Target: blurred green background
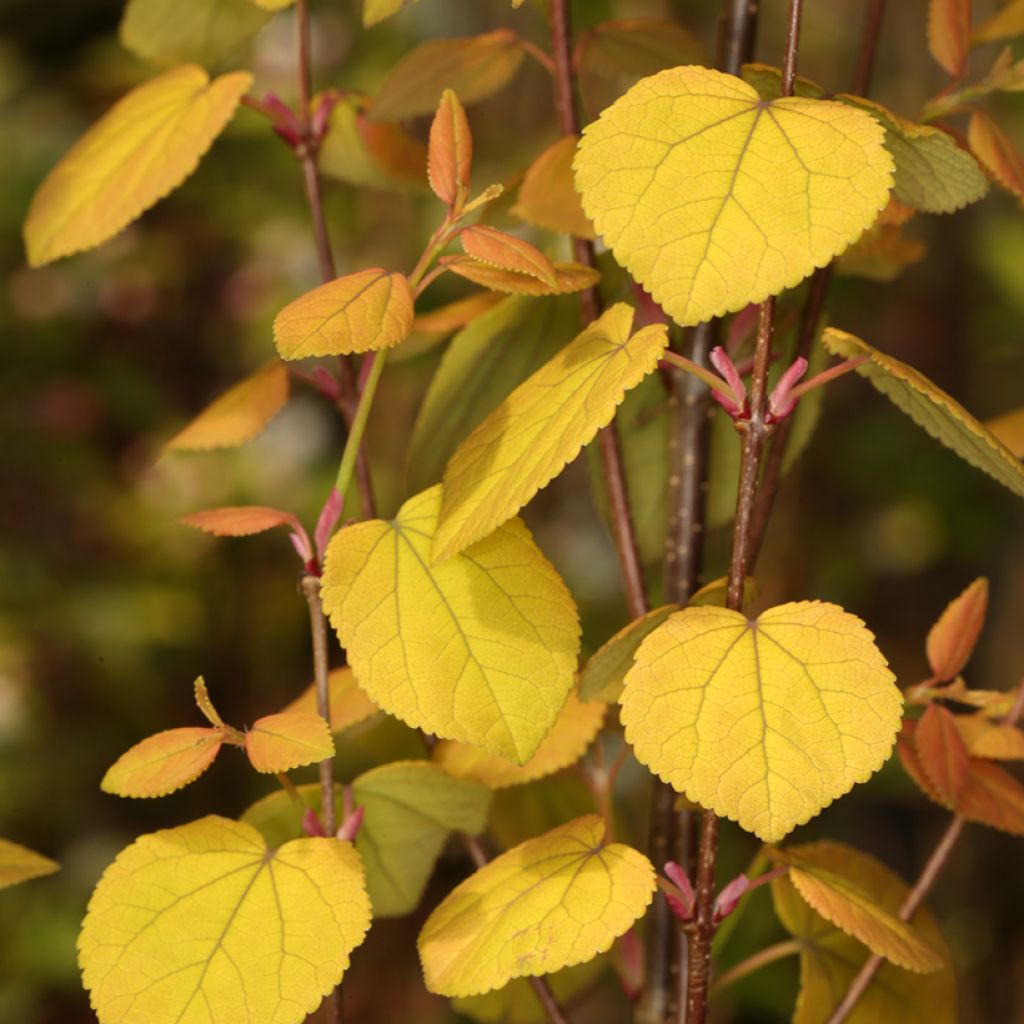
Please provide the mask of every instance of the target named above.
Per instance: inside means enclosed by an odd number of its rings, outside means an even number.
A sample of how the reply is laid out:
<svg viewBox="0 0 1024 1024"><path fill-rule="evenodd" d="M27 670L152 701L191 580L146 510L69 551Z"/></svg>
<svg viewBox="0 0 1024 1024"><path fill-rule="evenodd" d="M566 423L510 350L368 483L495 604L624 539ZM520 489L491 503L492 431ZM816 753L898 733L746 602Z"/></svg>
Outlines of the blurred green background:
<svg viewBox="0 0 1024 1024"><path fill-rule="evenodd" d="M70 143L118 97L154 71L118 46L119 0L1 0L0 13L2 356L0 431L0 834L60 860L61 873L0 894L0 1021L72 1024L93 1019L75 965L75 936L89 893L103 869L136 835L212 813L236 815L270 787L230 753L189 789L160 801L125 801L100 793L98 780L120 753L151 731L199 722L191 700L192 679L202 672L224 717L241 724L284 705L311 677L305 606L297 591L298 567L284 534L215 542L174 523L182 513L223 504L260 503L294 510L311 526L335 472L342 437L331 408L302 386L262 438L237 451L160 457L161 445L209 400L273 354L269 322L282 305L318 281L298 168L258 116L243 110L192 179L123 234L97 250L38 270L26 270L19 228L33 190ZM763 603L811 597L835 601L867 620L904 686L924 677L923 636L944 605L979 574L992 580L990 618L967 678L974 686L1009 688L1023 675L1024 542L1019 501L935 443L858 379L833 386L812 445L785 484L759 571ZM921 369L983 419L1024 404L1024 217L1015 201L995 190L982 203L952 217L915 218L909 233L928 244L928 256L889 286L844 278L832 292L829 320ZM932 900L960 971L965 1022L1024 1022L1024 887L1020 841L970 826ZM544 4L530 1L514 12L506 0L426 0L376 29L361 29L358 0L314 0L317 85L374 90L395 60L421 40L509 26L546 47ZM592 503L584 459L531 505L526 517L583 608L586 648L599 646L625 619L613 549ZM839 838L876 854L906 878L914 877L946 819L892 765L794 836ZM439 204L424 192L392 193L327 182L327 214L341 272L375 265L408 270L439 216ZM344 984L350 1020L451 1021L444 1002L421 991L410 921L376 924ZM555 134L549 82L529 59L512 88L471 109L479 186L518 172ZM386 515L406 496L404 465L409 433L438 351L390 368L369 429L376 487ZM872 95L910 117L944 83L924 44L925 0L900 0L889 8ZM807 3L800 70L832 89L844 89L852 70L863 0ZM796 994L796 960L780 963L730 990L720 1005L720 1021L787 1021ZM718 4L709 0L577 0L578 29L609 17L676 16L713 50ZM262 90L293 98L293 24L288 13L273 19L246 56ZM341 753L341 775L416 748L398 727L356 735ZM763 893L729 959L782 937ZM760 60L779 63L785 4L761 4ZM577 1010L579 1021L629 1018L608 980ZM724 830L723 880L743 868L757 846L731 826ZM1024 142L1024 101L1018 95L994 105L1004 126ZM427 908L464 874L465 865L454 850L428 893ZM725 571L728 531L709 537L708 578ZM431 305L466 291L446 282L427 293ZM636 806L647 786L638 771L623 779ZM642 842L642 801L622 837Z"/></svg>

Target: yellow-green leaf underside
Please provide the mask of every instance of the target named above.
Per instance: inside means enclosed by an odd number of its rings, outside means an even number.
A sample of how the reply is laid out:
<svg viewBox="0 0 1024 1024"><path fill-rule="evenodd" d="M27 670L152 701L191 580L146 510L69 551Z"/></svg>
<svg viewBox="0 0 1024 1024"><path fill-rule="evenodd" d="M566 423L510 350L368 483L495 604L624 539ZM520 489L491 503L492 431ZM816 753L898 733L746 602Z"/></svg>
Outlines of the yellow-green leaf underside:
<svg viewBox="0 0 1024 1024"><path fill-rule="evenodd" d="M902 698L884 658L861 621L837 606L817 601L778 605L751 621L738 612L716 607L687 608L672 615L643 642L625 682L620 711L627 738L639 760L691 800L735 821L767 842L775 842L877 770L889 756L899 729Z"/></svg>
<svg viewBox="0 0 1024 1024"><path fill-rule="evenodd" d="M4 839L0 839L0 890L36 878L57 872L60 866L56 862L21 845Z"/></svg>
<svg viewBox="0 0 1024 1024"><path fill-rule="evenodd" d="M641 916L651 901L655 887L654 869L645 856L623 844L603 845L604 821L596 816L586 816L526 842L495 859L456 888L431 915L420 934L418 944L428 990L448 996L469 996L496 989L514 978L541 975L588 960L605 950Z"/></svg>
<svg viewBox="0 0 1024 1024"><path fill-rule="evenodd" d="M857 337L834 328L827 328L822 337L823 343L832 354L847 358L868 357L868 361L857 367L856 372L867 379L899 408L937 440L1019 496L1024 498L1024 465L979 421L950 396L912 367L871 347Z"/></svg>
<svg viewBox="0 0 1024 1024"><path fill-rule="evenodd" d="M323 838L300 839L269 852L260 834L247 824L211 816L195 822L142 837L123 851L104 874L93 893L79 939L79 962L100 1024L208 1024L212 1021L299 1024L340 981L352 950L361 943L371 921L360 858L351 844Z"/></svg>
<svg viewBox="0 0 1024 1024"><path fill-rule="evenodd" d="M441 562L484 536L514 514L565 467L613 416L625 393L653 370L668 341L665 325L650 325L631 335L633 309L620 303L607 311L545 365L518 387L463 441L450 459L444 476L442 510L432 550L434 559Z"/></svg>
<svg viewBox="0 0 1024 1024"><path fill-rule="evenodd" d="M824 919L803 900L786 877L772 881L773 900L781 923L800 942L800 971L801 989L792 1024L822 1024L848 991L851 982L870 954L862 944ZM911 925L929 947L939 953L944 965L942 970L925 975L908 971L885 962L845 1022L850 1024L954 1024L958 1019L956 981L948 948L929 910L922 908L911 918ZM892 915L896 915L909 890L891 870L866 854L834 842L820 842L787 849L843 877L871 896L876 904Z"/></svg>
<svg viewBox="0 0 1024 1024"><path fill-rule="evenodd" d="M441 502L440 486L409 499L392 521L375 520L348 527L337 533L328 548L322 590L324 604L361 686L385 711L438 736L472 743L521 764L532 756L555 719L573 683L579 644L579 620L571 596L520 520L509 520L492 535L442 564L431 564L430 552Z"/></svg>
<svg viewBox="0 0 1024 1024"><path fill-rule="evenodd" d="M892 185L893 161L883 145L883 130L870 115L834 102L793 97L766 102L743 80L698 66L666 70L637 84L586 129L574 166L585 212L618 259L676 321L687 326L740 308L791 287L839 254L861 235L885 205Z"/></svg>
<svg viewBox="0 0 1024 1024"><path fill-rule="evenodd" d="M231 72L212 81L199 66L187 65L169 71L133 90L104 115L65 155L34 194L24 229L29 265L38 266L106 241L186 179L233 115L239 101L253 79L248 72Z"/></svg>

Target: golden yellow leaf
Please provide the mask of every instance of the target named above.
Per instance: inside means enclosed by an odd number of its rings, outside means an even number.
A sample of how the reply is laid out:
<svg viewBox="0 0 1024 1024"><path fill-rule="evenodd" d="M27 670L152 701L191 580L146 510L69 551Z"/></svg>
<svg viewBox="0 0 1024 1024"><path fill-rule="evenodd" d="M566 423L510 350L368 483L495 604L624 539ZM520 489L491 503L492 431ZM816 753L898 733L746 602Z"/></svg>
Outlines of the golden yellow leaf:
<svg viewBox="0 0 1024 1024"><path fill-rule="evenodd" d="M984 426L1005 445L1007 449L1019 459L1024 459L1024 407L986 421Z"/></svg>
<svg viewBox="0 0 1024 1024"><path fill-rule="evenodd" d="M781 858L789 865L788 879L803 899L826 920L864 944L873 952L900 967L919 973L930 973L943 967L943 959L908 924L878 905L872 893L864 890L833 867L822 867L813 853L802 852L798 849L780 851Z"/></svg>
<svg viewBox="0 0 1024 1024"><path fill-rule="evenodd" d="M792 1024L823 1024L845 995L853 979L871 953L862 944L827 921L807 904L784 875L771 883L774 904L781 923L800 943L800 976L801 988ZM885 962L846 1021L852 1024L956 1024L958 1018L957 983L949 950L930 912L922 906L909 922L921 939L942 958L943 969L926 975L912 972ZM870 895L875 904L895 917L909 890L896 874L868 854L833 842L819 842L786 849L820 868L838 875Z"/></svg>
<svg viewBox="0 0 1024 1024"><path fill-rule="evenodd" d="M899 408L941 443L1018 495L1024 498L1024 467L1003 444L960 404L912 367L871 347L857 337L831 327L823 332L822 341L829 352L847 359L867 356L869 360L856 368L856 372L867 379Z"/></svg>
<svg viewBox="0 0 1024 1024"><path fill-rule="evenodd" d="M993 16L977 26L972 35L974 43L985 43L1010 38L1024 34L1024 0L1009 0Z"/></svg>
<svg viewBox="0 0 1024 1024"><path fill-rule="evenodd" d="M936 62L953 77L959 77L967 71L967 59L970 46L972 0L930 0L927 27L927 36L929 49Z"/></svg>
<svg viewBox="0 0 1024 1024"><path fill-rule="evenodd" d="M181 788L202 774L216 758L225 739L224 730L219 728L185 727L161 732L146 738L123 754L106 773L101 782L101 790L125 797L147 798L167 795Z"/></svg>
<svg viewBox="0 0 1024 1024"><path fill-rule="evenodd" d="M245 735L245 749L251 763L257 771L268 773L280 773L330 758L334 753L334 744L328 724L318 714L291 711L266 716L257 720Z"/></svg>
<svg viewBox="0 0 1024 1024"><path fill-rule="evenodd" d="M552 263L556 282L553 286L532 275L495 267L489 264L468 258L453 260L446 264L448 270L485 288L510 294L545 296L571 293L593 287L600 279L600 275L596 270L577 263L556 261Z"/></svg>
<svg viewBox="0 0 1024 1024"><path fill-rule="evenodd" d="M991 721L983 712L975 714L955 716L956 725L966 745L969 754L975 757L996 760L1024 760L1024 734L1018 726Z"/></svg>
<svg viewBox="0 0 1024 1024"><path fill-rule="evenodd" d="M374 268L347 275L317 287L289 304L275 317L274 338L279 353L283 359L292 360L308 357L357 353L392 347L402 341L409 333L413 320L413 295L406 276Z"/></svg>
<svg viewBox="0 0 1024 1024"><path fill-rule="evenodd" d="M292 5L296 0L251 0L251 2L266 10L273 11L281 10Z"/></svg>
<svg viewBox="0 0 1024 1024"><path fill-rule="evenodd" d="M632 333L633 309L621 303L609 309L546 364L520 385L463 441L450 459L444 475L442 510L432 550L434 561L443 561L483 537L514 514L555 477L612 418L625 393L654 369L668 341L666 325L656 324Z"/></svg>
<svg viewBox="0 0 1024 1024"><path fill-rule="evenodd" d="M565 136L542 152L527 170L519 190L517 203L512 212L528 223L546 230L588 239L596 238L593 226L584 213L579 195L576 191L573 181L572 165L578 141L576 136Z"/></svg>
<svg viewBox="0 0 1024 1024"><path fill-rule="evenodd" d="M347 666L332 670L328 677L328 683L331 717L331 731L340 732L364 721L379 710L370 698L358 684L351 669ZM317 697L315 683L311 683L304 692L283 710L287 712L298 712L315 713L317 709Z"/></svg>
<svg viewBox="0 0 1024 1024"><path fill-rule="evenodd" d="M902 698L885 660L862 621L837 606L820 602L797 602L771 608L752 621L738 612L716 607L687 608L672 615L643 642L625 682L620 711L627 738L639 760L691 800L735 821L767 842L776 842L879 769L889 756L899 729Z"/></svg>
<svg viewBox="0 0 1024 1024"><path fill-rule="evenodd" d="M420 933L418 945L428 991L450 996L471 996L495 989L515 978L542 975L588 960L605 951L644 913L655 891L655 871L646 857L624 844L604 845L605 822L597 816L586 816L526 842L495 859L457 887L431 914Z"/></svg>
<svg viewBox="0 0 1024 1024"><path fill-rule="evenodd" d="M23 229L30 265L38 266L106 241L185 180L233 115L239 101L253 79L248 72L231 72L212 81L199 66L187 65L170 70L140 86L116 103L65 155L36 191Z"/></svg>
<svg viewBox="0 0 1024 1024"><path fill-rule="evenodd" d="M953 680L963 670L976 644L986 616L988 599L988 579L979 577L948 605L929 632L926 639L926 654L931 668L937 681Z"/></svg>
<svg viewBox="0 0 1024 1024"><path fill-rule="evenodd" d="M521 766L477 748L453 741L442 741L436 745L433 755L435 761L450 774L458 778L472 778L493 790L525 784L544 777L576 763L583 755L601 728L607 708L601 701L583 702L574 694L570 694L555 723L532 758Z"/></svg>
<svg viewBox="0 0 1024 1024"><path fill-rule="evenodd" d="M263 1024L299 1024L340 981L352 950L362 942L371 920L360 857L350 843L324 838L299 839L271 852L252 826L211 815L183 826L144 836L121 852L100 880L92 896L78 941L79 961L100 1024L207 1024L216 1021L259 1021Z"/></svg>
<svg viewBox="0 0 1024 1024"><path fill-rule="evenodd" d="M440 486L410 498L392 521L373 520L339 530L328 548L322 588L323 602L361 686L384 710L435 735L472 743L522 764L532 756L553 723L572 686L579 647L579 621L571 596L520 520L511 520L489 537L444 564L431 565L430 552L441 501Z"/></svg>
<svg viewBox="0 0 1024 1024"><path fill-rule="evenodd" d="M843 251L866 230L886 203L893 179L893 161L883 145L884 131L870 115L833 102L795 97L766 102L743 80L704 68L682 66L641 81L585 129L574 167L585 211L618 260L678 323L689 325L739 309L793 286Z"/></svg>
<svg viewBox="0 0 1024 1024"><path fill-rule="evenodd" d="M552 287L557 287L557 280L553 266L544 254L525 241L507 233L485 225L475 225L464 229L460 234L459 238L465 252L479 262L487 264L496 268L534 277Z"/></svg>
<svg viewBox="0 0 1024 1024"><path fill-rule="evenodd" d="M447 88L443 93L430 130L428 158L428 177L431 188L441 200L451 206L464 201L469 191L473 151L473 141L465 111L454 92Z"/></svg>
<svg viewBox="0 0 1024 1024"><path fill-rule="evenodd" d="M273 360L231 388L211 403L182 430L166 443L164 451L204 450L237 446L245 443L260 434L286 403L289 395L289 377L287 369L279 360Z"/></svg>
<svg viewBox="0 0 1024 1024"><path fill-rule="evenodd" d="M1024 200L1024 158L1010 138L987 113L976 109L972 114L968 129L968 141L973 153L993 179L1004 189L1019 199Z"/></svg>
<svg viewBox="0 0 1024 1024"><path fill-rule="evenodd" d="M417 314L413 323L413 330L444 336L469 324L502 301L501 296L490 292L480 291L437 308Z"/></svg>
<svg viewBox="0 0 1024 1024"><path fill-rule="evenodd" d="M56 862L19 844L0 838L0 890L35 878L40 877L57 872L61 868Z"/></svg>
<svg viewBox="0 0 1024 1024"><path fill-rule="evenodd" d="M394 15L408 2L419 2L419 0L363 0L363 27L370 27Z"/></svg>

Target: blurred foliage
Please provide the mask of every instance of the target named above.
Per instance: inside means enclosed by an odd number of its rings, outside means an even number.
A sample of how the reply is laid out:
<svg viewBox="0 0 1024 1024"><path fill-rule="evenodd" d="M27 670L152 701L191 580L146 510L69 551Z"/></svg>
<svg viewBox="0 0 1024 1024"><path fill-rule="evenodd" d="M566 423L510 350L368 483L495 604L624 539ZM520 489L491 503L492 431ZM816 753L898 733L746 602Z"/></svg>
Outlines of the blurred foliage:
<svg viewBox="0 0 1024 1024"><path fill-rule="evenodd" d="M0 377L0 832L61 861L61 874L4 893L0 939L0 1020L69 1024L93 1019L78 979L74 943L86 899L102 870L136 835L214 812L236 815L269 789L230 751L195 785L160 802L119 800L99 792L99 779L118 755L150 731L193 723L191 681L202 671L228 720L248 723L297 697L311 676L305 606L297 590L296 564L284 534L219 542L176 525L175 516L219 504L252 502L292 509L311 527L334 473L341 437L332 409L303 388L260 439L234 452L160 456L161 447L197 410L272 354L270 322L277 310L318 280L298 169L258 117L243 111L194 178L129 230L97 251L33 271L25 269L19 227L33 190L63 151L114 99L151 72L117 45L118 1L6 0L0 8L0 129L5 139L0 234L4 371ZM1021 674L1020 610L1024 605L1024 537L1017 499L937 445L858 379L831 388L817 433L784 487L760 568L761 606L806 596L835 601L867 620L904 685L925 675L923 635L944 604L979 574L992 581L992 611L971 676L972 685L1006 689ZM828 319L921 369L983 419L1021 405L1024 372L1024 219L1009 197L997 193L952 218L919 218L910 232L928 245L928 255L891 286L843 278L834 290ZM931 902L960 969L964 1021L1024 1021L1024 893L1016 841L972 827ZM505 25L546 46L542 2L511 11L507 0L426 0L370 31L361 29L357 0L314 1L317 85L374 91L398 58L423 39L480 32ZM579 461L527 509L527 520L584 608L585 649L594 650L624 623L616 561ZM345 980L347 1011L355 1021L453 1021L444 1001L424 994L412 945L421 916L466 872L459 855L444 861L416 918L378 923ZM827 836L861 846L910 879L944 822L893 764L799 832L801 842ZM434 200L415 192L397 195L330 182L325 203L340 270L411 266L438 213ZM545 72L527 60L513 88L471 109L479 184L510 179L556 136ZM385 514L406 497L405 454L418 406L441 355L437 349L391 367L369 429L375 483ZM910 116L943 80L924 47L924 2L890 4L873 94ZM806 9L800 70L831 88L844 88L853 64L860 0L835 0ZM728 991L720 1003L720 1021L788 1020L797 985L795 960L756 974ZM576 0L578 30L609 17L676 16L713 50L718 3L712 0ZM500 797L494 831L507 843L559 823L583 801L570 777L548 807L516 808L534 787ZM291 15L276 17L252 44L257 92L294 93ZM419 756L407 730L374 722L356 732L340 761L345 777L394 756ZM726 949L724 966L783 936L763 892ZM642 843L646 775L633 768L622 773L622 840ZM731 827L723 830L721 878L733 877L755 855L756 841ZM761 58L774 63L781 53L784 3L762 2ZM607 977L573 1012L580 1023L626 1006ZM707 579L724 572L729 530L709 535ZM1012 96L1000 105L1003 123L1024 137L1022 103ZM467 288L453 279L426 293L431 306L458 298Z"/></svg>

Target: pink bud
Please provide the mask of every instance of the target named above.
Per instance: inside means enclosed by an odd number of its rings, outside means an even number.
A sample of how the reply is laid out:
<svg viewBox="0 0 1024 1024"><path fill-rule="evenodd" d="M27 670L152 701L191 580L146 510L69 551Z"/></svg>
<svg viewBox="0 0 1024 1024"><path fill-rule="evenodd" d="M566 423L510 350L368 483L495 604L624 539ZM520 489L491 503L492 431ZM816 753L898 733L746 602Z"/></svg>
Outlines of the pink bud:
<svg viewBox="0 0 1024 1024"><path fill-rule="evenodd" d="M297 530L289 533L289 538L293 547L305 565L314 562L313 553L308 537L305 532L300 526Z"/></svg>
<svg viewBox="0 0 1024 1024"><path fill-rule="evenodd" d="M326 833L323 828L320 818L312 808L308 808L303 817L302 826L307 835L314 837L326 837Z"/></svg>
<svg viewBox="0 0 1024 1024"><path fill-rule="evenodd" d="M317 552L322 561L328 542L342 511L344 498L336 488L332 488L330 493L320 513L314 535Z"/></svg>
<svg viewBox="0 0 1024 1024"><path fill-rule="evenodd" d="M668 862L665 866L664 872L667 878L680 890L681 897L671 892L665 892L666 899L674 914L682 921L692 920L694 916L696 898L692 885L683 868L675 862Z"/></svg>
<svg viewBox="0 0 1024 1024"><path fill-rule="evenodd" d="M711 352L709 356L711 362L728 384L731 392L731 396L724 395L716 391L712 391L712 396L734 419L745 418L749 417L749 406L746 388L738 371L732 360L722 346L716 346Z"/></svg>
<svg viewBox="0 0 1024 1024"><path fill-rule="evenodd" d="M357 835L364 818L365 810L364 806L358 806L351 814L347 815L341 826L337 829L337 838L341 840L354 841Z"/></svg>
<svg viewBox="0 0 1024 1024"><path fill-rule="evenodd" d="M726 885L719 893L714 903L713 916L714 921L718 922L731 914L750 885L750 881L745 874L740 874Z"/></svg>
<svg viewBox="0 0 1024 1024"><path fill-rule="evenodd" d="M790 367L783 373L768 399L768 412L771 419L776 420L783 419L792 411L796 404L796 400L790 394L793 388L806 372L808 365L807 360L799 356Z"/></svg>

